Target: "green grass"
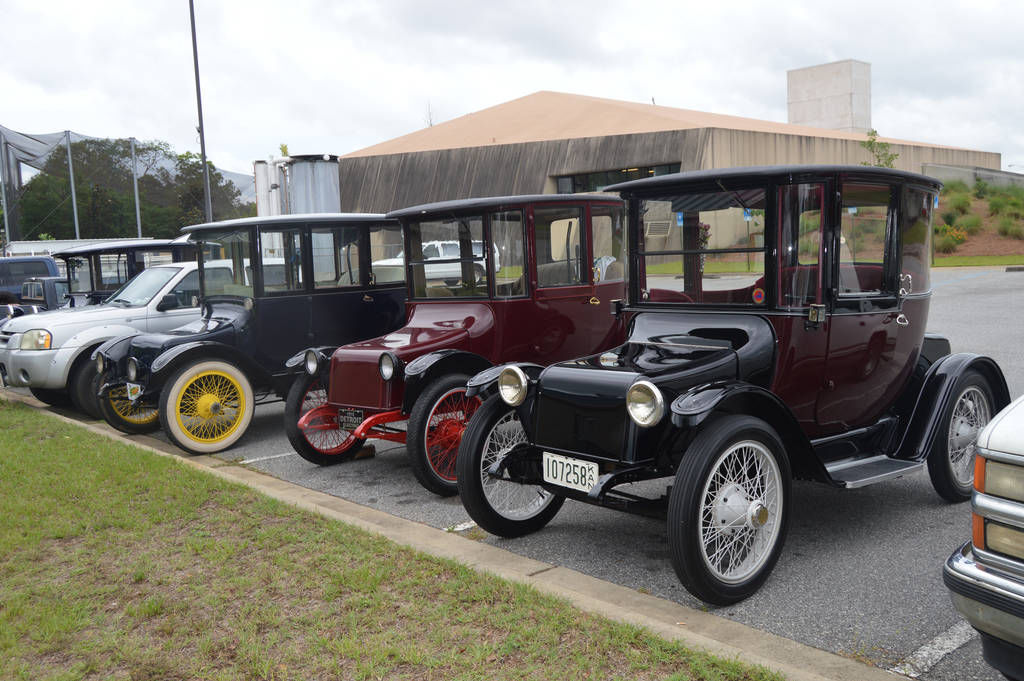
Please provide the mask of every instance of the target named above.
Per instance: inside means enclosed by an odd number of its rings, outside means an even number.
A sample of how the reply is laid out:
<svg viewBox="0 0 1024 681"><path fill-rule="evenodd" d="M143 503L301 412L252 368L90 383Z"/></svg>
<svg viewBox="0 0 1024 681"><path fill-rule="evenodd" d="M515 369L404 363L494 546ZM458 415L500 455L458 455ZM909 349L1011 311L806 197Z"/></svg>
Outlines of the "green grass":
<svg viewBox="0 0 1024 681"><path fill-rule="evenodd" d="M980 266L993 266L1024 265L1024 255L994 255L990 256L936 256L934 263L935 267Z"/></svg>
<svg viewBox="0 0 1024 681"><path fill-rule="evenodd" d="M763 273L761 269L755 270L750 269L745 261L737 261L733 262L706 262L702 272L711 274L718 273ZM647 265L646 270L647 274L675 274L682 275L680 264L677 260L676 262L672 262Z"/></svg>
<svg viewBox="0 0 1024 681"><path fill-rule="evenodd" d="M0 661L0 678L7 680L131 679L137 681L188 679L649 679L767 680L780 678L764 670L694 652L635 627L584 614L566 603L521 585L479 574L454 562L428 557L337 522L296 509L168 459L117 443L25 406L0 400Z"/></svg>

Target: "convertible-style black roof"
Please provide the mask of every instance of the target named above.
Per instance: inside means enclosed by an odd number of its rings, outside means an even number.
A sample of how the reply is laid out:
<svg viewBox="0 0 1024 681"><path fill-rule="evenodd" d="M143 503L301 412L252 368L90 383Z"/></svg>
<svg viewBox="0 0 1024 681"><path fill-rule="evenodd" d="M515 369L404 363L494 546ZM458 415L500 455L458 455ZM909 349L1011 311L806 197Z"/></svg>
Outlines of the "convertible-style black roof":
<svg viewBox="0 0 1024 681"><path fill-rule="evenodd" d="M190 234L195 232L216 231L254 225L270 225L294 223L317 223L321 222L340 223L352 223L385 222L389 220L382 214L356 213L307 213L298 214L241 218L187 226L181 229L183 233Z"/></svg>
<svg viewBox="0 0 1024 681"><path fill-rule="evenodd" d="M811 175L854 174L861 176L875 176L881 179L893 179L933 186L937 189L943 185L939 180L921 174L895 169L858 165L779 165L770 166L742 167L681 172L619 183L605 187L604 191L615 192L627 192L642 191L683 184L704 184L718 180L769 180L797 176Z"/></svg>
<svg viewBox="0 0 1024 681"><path fill-rule="evenodd" d="M53 257L67 258L68 257L118 251L153 250L162 250L172 245L173 239L128 239L126 240L107 241L76 246L54 253Z"/></svg>
<svg viewBox="0 0 1024 681"><path fill-rule="evenodd" d="M605 194L535 194L529 195L485 197L451 200L426 204L395 210L388 213L386 217L400 219L424 214L441 213L452 213L484 209L494 209L536 203L594 201L611 202L620 201L617 196Z"/></svg>

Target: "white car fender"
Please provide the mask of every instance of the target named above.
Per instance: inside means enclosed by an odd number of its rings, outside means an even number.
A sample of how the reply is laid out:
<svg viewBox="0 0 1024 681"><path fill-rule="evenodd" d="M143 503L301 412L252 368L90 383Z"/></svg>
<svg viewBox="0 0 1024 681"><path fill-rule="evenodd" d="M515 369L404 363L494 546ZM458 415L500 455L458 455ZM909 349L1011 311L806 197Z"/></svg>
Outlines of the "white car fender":
<svg viewBox="0 0 1024 681"><path fill-rule="evenodd" d="M95 347L112 338L128 335L137 335L143 332L134 327L120 324L113 324L93 327L84 330L68 339L59 350L55 364L61 366L63 384L67 385L71 368L77 360L80 354L90 348Z"/></svg>

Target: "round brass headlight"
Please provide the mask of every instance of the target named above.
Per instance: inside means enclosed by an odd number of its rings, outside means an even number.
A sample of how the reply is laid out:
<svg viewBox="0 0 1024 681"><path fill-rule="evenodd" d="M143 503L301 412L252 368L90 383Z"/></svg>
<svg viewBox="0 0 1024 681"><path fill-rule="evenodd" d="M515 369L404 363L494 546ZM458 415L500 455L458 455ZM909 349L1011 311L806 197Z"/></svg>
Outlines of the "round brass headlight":
<svg viewBox="0 0 1024 681"><path fill-rule="evenodd" d="M304 359L304 367L307 374L311 376L316 376L319 372L319 355L313 350L307 350Z"/></svg>
<svg viewBox="0 0 1024 681"><path fill-rule="evenodd" d="M102 374L105 370L105 357L101 354L97 354L95 362L97 373Z"/></svg>
<svg viewBox="0 0 1024 681"><path fill-rule="evenodd" d="M127 364L127 376L129 381L134 381L138 378L139 372L139 365L138 360L134 357L129 357Z"/></svg>
<svg viewBox="0 0 1024 681"><path fill-rule="evenodd" d="M396 365L395 358L389 353L383 353L379 359L379 370L381 378L385 381L391 380L394 376L396 372Z"/></svg>
<svg viewBox="0 0 1024 681"><path fill-rule="evenodd" d="M528 390L528 380L524 372L517 366L512 365L503 369L498 378L498 389L502 400L507 404L514 407L522 404L526 397Z"/></svg>
<svg viewBox="0 0 1024 681"><path fill-rule="evenodd" d="M659 389L653 384L646 380L641 380L634 383L628 390L626 398L627 411L632 419L641 427L649 427L658 423L664 415L664 399Z"/></svg>

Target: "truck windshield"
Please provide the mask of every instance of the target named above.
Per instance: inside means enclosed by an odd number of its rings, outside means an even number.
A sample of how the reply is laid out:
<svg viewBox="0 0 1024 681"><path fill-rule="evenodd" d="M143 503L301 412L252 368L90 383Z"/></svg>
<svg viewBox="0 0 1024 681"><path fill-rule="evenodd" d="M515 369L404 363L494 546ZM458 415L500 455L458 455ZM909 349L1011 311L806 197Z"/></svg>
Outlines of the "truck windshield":
<svg viewBox="0 0 1024 681"><path fill-rule="evenodd" d="M684 193L648 198L641 202L637 265L642 302L691 303L714 305L764 305L766 297L765 278L765 188L749 188L716 192Z"/></svg>
<svg viewBox="0 0 1024 681"><path fill-rule="evenodd" d="M102 304L129 307L142 306L148 304L180 270L176 267L158 267L144 270L109 296Z"/></svg>

